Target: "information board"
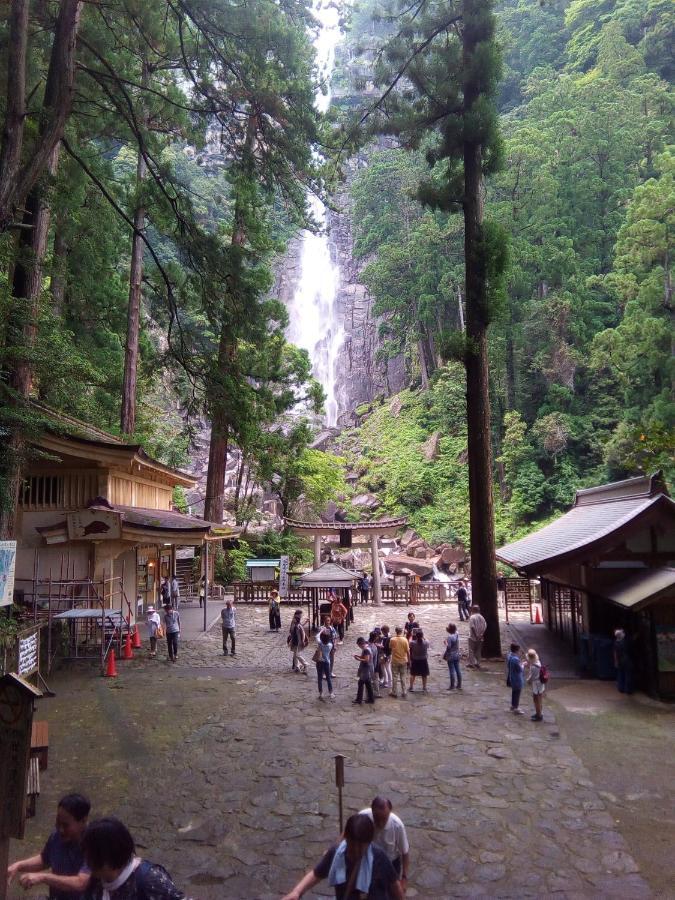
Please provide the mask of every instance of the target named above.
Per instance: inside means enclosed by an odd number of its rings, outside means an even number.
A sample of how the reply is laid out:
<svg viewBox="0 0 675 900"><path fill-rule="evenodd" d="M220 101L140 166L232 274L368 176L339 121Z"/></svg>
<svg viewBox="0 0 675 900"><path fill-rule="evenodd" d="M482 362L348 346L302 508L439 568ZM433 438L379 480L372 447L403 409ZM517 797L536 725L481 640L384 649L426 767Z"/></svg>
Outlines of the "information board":
<svg viewBox="0 0 675 900"><path fill-rule="evenodd" d="M0 607L11 605L13 600L16 558L16 549L17 545L16 541L0 541Z"/></svg>
<svg viewBox="0 0 675 900"><path fill-rule="evenodd" d="M37 671L39 667L39 631L37 630L32 634L19 640L18 651L18 674L25 677Z"/></svg>
<svg viewBox="0 0 675 900"><path fill-rule="evenodd" d="M289 593L289 555L282 555L280 558L279 593L281 598L287 598Z"/></svg>

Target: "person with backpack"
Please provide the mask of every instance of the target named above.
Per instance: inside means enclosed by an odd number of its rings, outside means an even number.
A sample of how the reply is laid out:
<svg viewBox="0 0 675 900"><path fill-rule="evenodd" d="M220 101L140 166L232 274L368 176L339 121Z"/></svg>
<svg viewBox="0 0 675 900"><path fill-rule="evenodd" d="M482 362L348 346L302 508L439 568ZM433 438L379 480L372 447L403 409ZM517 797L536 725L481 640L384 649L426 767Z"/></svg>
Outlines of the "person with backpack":
<svg viewBox="0 0 675 900"><path fill-rule="evenodd" d="M460 581L456 596L458 604L459 621L468 621L470 616L469 609L469 602L467 589L464 585L464 581Z"/></svg>
<svg viewBox="0 0 675 900"><path fill-rule="evenodd" d="M520 648L519 644L515 643L511 643L510 650L506 660L507 677L506 682L507 686L511 688L512 694L510 711L517 715L524 715L524 712L520 709L519 705L521 693L524 686L524 674L523 665L519 654Z"/></svg>
<svg viewBox="0 0 675 900"><path fill-rule="evenodd" d="M281 627L280 604L280 596L278 590L274 589L270 592L269 607L269 626L271 632L279 632Z"/></svg>
<svg viewBox="0 0 675 900"><path fill-rule="evenodd" d="M443 655L443 659L447 662L449 671L450 683L448 690L462 690L462 679L460 663L459 635L457 632L457 626L453 623L449 623L446 629L448 636L445 640L446 648Z"/></svg>
<svg viewBox="0 0 675 900"><path fill-rule="evenodd" d="M528 672L527 679L527 683L531 685L535 714L531 716L532 721L543 722L543 697L548 679L548 672L545 666L541 662L535 649L529 649L527 652L527 666Z"/></svg>
<svg viewBox="0 0 675 900"><path fill-rule="evenodd" d="M292 670L307 675L308 671L307 662L300 653L308 645L308 639L302 621L302 609L295 610L287 638L287 644L292 653Z"/></svg>
<svg viewBox="0 0 675 900"><path fill-rule="evenodd" d="M133 838L124 824L115 818L102 818L91 823L85 831L82 843L85 861L91 872L91 882L85 894L85 900L185 900L186 894L174 884L169 874L163 866L143 860L137 856Z"/></svg>

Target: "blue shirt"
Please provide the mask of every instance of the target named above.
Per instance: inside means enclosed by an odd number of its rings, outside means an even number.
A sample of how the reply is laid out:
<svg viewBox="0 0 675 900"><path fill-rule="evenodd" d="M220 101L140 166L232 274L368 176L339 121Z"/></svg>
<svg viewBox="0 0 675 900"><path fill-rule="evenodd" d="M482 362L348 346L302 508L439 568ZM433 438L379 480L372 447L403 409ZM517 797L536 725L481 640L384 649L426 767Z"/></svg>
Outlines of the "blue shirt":
<svg viewBox="0 0 675 900"><path fill-rule="evenodd" d="M85 865L83 853L80 843L64 842L58 832L54 831L49 837L41 854L44 865L51 869L52 873L57 875L72 876L78 875L82 871L89 873L89 869ZM55 900L81 900L84 894L76 892L65 892L50 888L49 897Z"/></svg>
<svg viewBox="0 0 675 900"><path fill-rule="evenodd" d="M512 653L510 652L507 658L507 667L508 679L512 689L522 690L524 686L523 666L517 654Z"/></svg>

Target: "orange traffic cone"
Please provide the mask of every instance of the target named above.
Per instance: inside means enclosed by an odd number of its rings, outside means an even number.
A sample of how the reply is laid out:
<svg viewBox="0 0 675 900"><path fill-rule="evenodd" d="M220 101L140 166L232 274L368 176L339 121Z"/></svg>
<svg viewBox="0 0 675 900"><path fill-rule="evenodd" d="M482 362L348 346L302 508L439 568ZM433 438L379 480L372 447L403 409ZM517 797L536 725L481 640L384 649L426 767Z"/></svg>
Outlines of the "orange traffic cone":
<svg viewBox="0 0 675 900"><path fill-rule="evenodd" d="M535 619L534 624L543 624L542 616L541 615L540 606L537 604L535 607Z"/></svg>
<svg viewBox="0 0 675 900"><path fill-rule="evenodd" d="M133 659L133 654L131 642L131 632L127 631L122 657L124 660L128 660Z"/></svg>
<svg viewBox="0 0 675 900"><path fill-rule="evenodd" d="M114 647L111 646L107 656L107 660L105 673L105 677L117 677L117 674Z"/></svg>
<svg viewBox="0 0 675 900"><path fill-rule="evenodd" d="M133 649L138 649L142 647L142 644L138 627L137 625L133 631L132 644Z"/></svg>

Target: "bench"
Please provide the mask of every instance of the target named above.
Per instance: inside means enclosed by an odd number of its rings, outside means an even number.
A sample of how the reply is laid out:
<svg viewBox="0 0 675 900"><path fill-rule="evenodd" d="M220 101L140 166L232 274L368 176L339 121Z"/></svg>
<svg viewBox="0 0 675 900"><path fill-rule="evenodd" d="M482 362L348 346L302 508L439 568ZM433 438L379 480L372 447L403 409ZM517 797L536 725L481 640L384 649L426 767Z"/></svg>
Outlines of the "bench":
<svg viewBox="0 0 675 900"><path fill-rule="evenodd" d="M42 771L48 769L49 733L48 721L33 721L31 735L31 760L34 756L39 762L39 769Z"/></svg>
<svg viewBox="0 0 675 900"><path fill-rule="evenodd" d="M26 814L28 818L34 817L36 813L36 799L40 794L40 767L38 757L36 756L30 758L29 764L26 795L27 794Z"/></svg>

